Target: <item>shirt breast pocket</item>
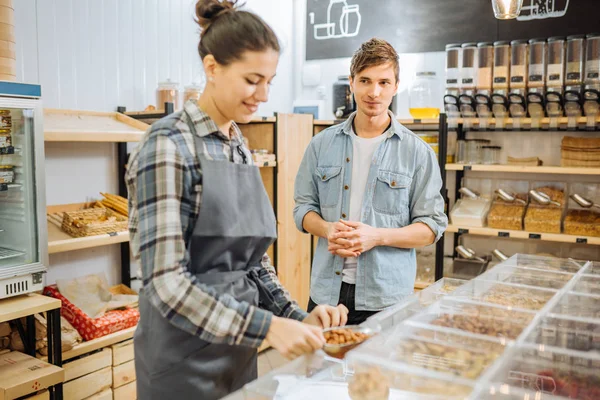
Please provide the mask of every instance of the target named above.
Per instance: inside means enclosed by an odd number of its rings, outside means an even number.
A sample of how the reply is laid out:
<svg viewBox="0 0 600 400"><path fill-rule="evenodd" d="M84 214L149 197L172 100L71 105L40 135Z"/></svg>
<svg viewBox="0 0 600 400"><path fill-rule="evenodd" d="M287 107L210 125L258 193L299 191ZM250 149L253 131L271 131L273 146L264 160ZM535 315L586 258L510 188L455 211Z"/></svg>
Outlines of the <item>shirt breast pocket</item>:
<svg viewBox="0 0 600 400"><path fill-rule="evenodd" d="M412 178L404 174L390 171L380 170L377 177L373 201L373 207L375 211L389 215L408 214L408 210L410 201L410 189Z"/></svg>
<svg viewBox="0 0 600 400"><path fill-rule="evenodd" d="M317 167L316 172L318 185L319 199L321 208L325 208L332 207L338 204L338 200L341 186L341 166L331 166L329 167Z"/></svg>

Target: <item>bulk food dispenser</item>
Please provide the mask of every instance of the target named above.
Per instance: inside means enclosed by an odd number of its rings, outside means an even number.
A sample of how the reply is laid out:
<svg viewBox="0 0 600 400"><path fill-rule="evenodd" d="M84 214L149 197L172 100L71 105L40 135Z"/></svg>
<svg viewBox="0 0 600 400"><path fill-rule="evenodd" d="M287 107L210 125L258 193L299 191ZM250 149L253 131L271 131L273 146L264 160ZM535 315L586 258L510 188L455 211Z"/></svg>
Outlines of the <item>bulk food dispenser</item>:
<svg viewBox="0 0 600 400"><path fill-rule="evenodd" d="M460 118L460 113L458 101L460 91L460 68L459 64L461 52L461 44L448 44L446 47L446 88L444 98L444 103L445 111L449 118Z"/></svg>
<svg viewBox="0 0 600 400"><path fill-rule="evenodd" d="M586 40L587 47L586 52L584 99L583 110L589 121L593 121L598 116L600 109L600 33L596 33L587 35Z"/></svg>
<svg viewBox="0 0 600 400"><path fill-rule="evenodd" d="M477 74L477 43L466 43L462 45L461 84L459 100L461 116L465 117L476 117L476 111L475 98Z"/></svg>
<svg viewBox="0 0 600 400"><path fill-rule="evenodd" d="M510 77L510 42L506 41L499 41L494 43L493 87L492 102L493 103L492 108L495 118L497 119L496 124L498 127L498 122L501 121L508 116L508 93Z"/></svg>
<svg viewBox="0 0 600 400"><path fill-rule="evenodd" d="M546 79L546 94L545 98L547 115L551 118L557 118L563 115L563 90L565 78L565 37L552 37L548 39L548 63Z"/></svg>
<svg viewBox="0 0 600 400"><path fill-rule="evenodd" d="M477 55L478 59L477 66L477 85L476 83L477 92L475 96L477 113L480 118L492 118L492 104L491 99L493 75L494 50L493 43L487 42L482 42L477 44Z"/></svg>
<svg viewBox="0 0 600 400"><path fill-rule="evenodd" d="M547 57L546 40L542 38L529 40L529 70L528 89L527 100L529 116L533 119L540 119L544 117L544 112L545 106L544 99L547 63Z"/></svg>
<svg viewBox="0 0 600 400"><path fill-rule="evenodd" d="M585 46L585 35L573 35L567 37L566 52L566 57L567 61L566 66L565 92L564 97L565 102L564 106L566 116L571 119L582 116L583 92L584 62Z"/></svg>
<svg viewBox="0 0 600 400"><path fill-rule="evenodd" d="M514 118L524 118L527 113L526 102L525 97L526 93L528 73L527 74L528 62L528 40L511 40L510 81L509 108L511 116Z"/></svg>

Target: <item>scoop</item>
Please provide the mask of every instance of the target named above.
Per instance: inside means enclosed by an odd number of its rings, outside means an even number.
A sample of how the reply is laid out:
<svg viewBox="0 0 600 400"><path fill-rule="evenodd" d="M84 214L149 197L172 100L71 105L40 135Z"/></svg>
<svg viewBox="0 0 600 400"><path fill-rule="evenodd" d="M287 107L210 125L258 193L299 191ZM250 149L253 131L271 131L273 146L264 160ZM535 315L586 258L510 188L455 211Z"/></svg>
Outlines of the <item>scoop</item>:
<svg viewBox="0 0 600 400"><path fill-rule="evenodd" d="M514 203L512 202L517 202L522 204L526 204L526 201L523 200L518 198L514 195L510 193L509 193L502 189L499 189L495 191L501 199L507 202Z"/></svg>
<svg viewBox="0 0 600 400"><path fill-rule="evenodd" d="M476 257L475 253L472 249L464 247L463 245L458 245L455 249L459 255L466 259L471 259L479 261L483 263L486 263L484 262L486 261L479 257Z"/></svg>
<svg viewBox="0 0 600 400"><path fill-rule="evenodd" d="M508 258L508 256L507 256L499 250L498 249L494 249L496 250L493 250L492 254L501 261L506 261Z"/></svg>
<svg viewBox="0 0 600 400"><path fill-rule="evenodd" d="M592 201L579 195L580 194L574 194L569 197L572 199L583 208L591 208L593 207L600 208L600 204L596 204Z"/></svg>
<svg viewBox="0 0 600 400"><path fill-rule="evenodd" d="M459 190L459 192L465 196L470 198L475 199L479 198L479 194L477 192L473 191L470 189L465 187L461 187Z"/></svg>
<svg viewBox="0 0 600 400"><path fill-rule="evenodd" d="M534 190L530 190L529 193L535 201L542 205L547 205L552 204L557 206L561 206L561 204L557 202L553 201L552 201L550 197L544 193Z"/></svg>

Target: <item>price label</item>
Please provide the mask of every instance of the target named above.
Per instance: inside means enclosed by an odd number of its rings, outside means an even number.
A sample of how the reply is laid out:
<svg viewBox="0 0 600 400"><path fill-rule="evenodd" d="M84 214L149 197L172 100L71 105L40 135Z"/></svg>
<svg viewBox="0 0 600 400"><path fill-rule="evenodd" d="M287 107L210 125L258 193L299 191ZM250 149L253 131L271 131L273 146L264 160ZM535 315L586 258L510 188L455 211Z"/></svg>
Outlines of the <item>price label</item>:
<svg viewBox="0 0 600 400"><path fill-rule="evenodd" d="M12 146L8 146L10 147L6 147L0 148L0 154L4 155L9 154L14 154L14 147Z"/></svg>
<svg viewBox="0 0 600 400"><path fill-rule="evenodd" d="M467 229L459 228L458 231L459 234L467 234L469 233L469 229Z"/></svg>
<svg viewBox="0 0 600 400"><path fill-rule="evenodd" d="M510 233L508 232L498 232L498 237L502 237L506 238L510 237Z"/></svg>
<svg viewBox="0 0 600 400"><path fill-rule="evenodd" d="M576 241L576 243L581 244L587 244L588 241L587 238L577 238Z"/></svg>
<svg viewBox="0 0 600 400"><path fill-rule="evenodd" d="M118 234L117 232L116 232L111 232L107 234L112 237L119 235Z"/></svg>
<svg viewBox="0 0 600 400"><path fill-rule="evenodd" d="M531 233L529 235L529 239L541 239L541 234L537 234Z"/></svg>
<svg viewBox="0 0 600 400"><path fill-rule="evenodd" d="M470 165L466 165L463 167L464 171L468 171L472 170L472 166Z"/></svg>
<svg viewBox="0 0 600 400"><path fill-rule="evenodd" d="M8 185L6 183L2 183L1 185L0 183L0 192L3 191L7 191L8 189Z"/></svg>

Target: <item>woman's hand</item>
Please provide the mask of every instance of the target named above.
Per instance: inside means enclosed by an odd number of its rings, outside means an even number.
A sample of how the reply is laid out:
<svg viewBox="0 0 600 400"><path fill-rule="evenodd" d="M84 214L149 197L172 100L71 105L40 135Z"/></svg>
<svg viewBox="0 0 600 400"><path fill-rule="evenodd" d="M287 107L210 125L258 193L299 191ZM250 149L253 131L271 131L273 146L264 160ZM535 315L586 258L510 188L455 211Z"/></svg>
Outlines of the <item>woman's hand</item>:
<svg viewBox="0 0 600 400"><path fill-rule="evenodd" d="M315 307L308 317L305 318L303 322L307 324L318 326L324 329L327 328L340 326L344 326L347 322L348 309L342 304L341 304L336 307L325 305L320 305Z"/></svg>
<svg viewBox="0 0 600 400"><path fill-rule="evenodd" d="M323 347L325 340L321 329L317 327L292 319L278 317L272 316L271 325L267 334L266 339L271 346L285 357L291 360L302 355L313 352Z"/></svg>

